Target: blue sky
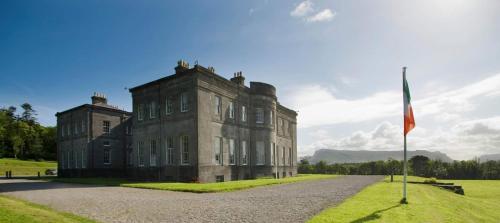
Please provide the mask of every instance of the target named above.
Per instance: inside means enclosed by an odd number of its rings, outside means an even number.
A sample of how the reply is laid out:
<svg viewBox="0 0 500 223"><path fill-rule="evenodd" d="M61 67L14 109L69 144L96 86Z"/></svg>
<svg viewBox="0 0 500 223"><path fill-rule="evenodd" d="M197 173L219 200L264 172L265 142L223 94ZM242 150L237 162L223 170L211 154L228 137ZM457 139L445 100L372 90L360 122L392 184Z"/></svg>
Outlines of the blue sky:
<svg viewBox="0 0 500 223"><path fill-rule="evenodd" d="M40 123L47 125L55 125L54 113L89 101L93 91L105 92L112 104L129 109L131 101L127 88L171 74L177 60L183 59L193 64L196 59L203 66L214 66L217 73L229 78L235 71L242 71L248 80L268 82L276 86L282 103L299 111L299 155L308 155L321 148L383 150L401 149L401 66L407 66L418 127L409 138L410 149L424 149L446 152L453 158L464 159L487 153L500 153L500 62L500 2L455 0L431 1L242 1L54 1L0 1L0 106L17 105L28 101L38 110Z"/></svg>

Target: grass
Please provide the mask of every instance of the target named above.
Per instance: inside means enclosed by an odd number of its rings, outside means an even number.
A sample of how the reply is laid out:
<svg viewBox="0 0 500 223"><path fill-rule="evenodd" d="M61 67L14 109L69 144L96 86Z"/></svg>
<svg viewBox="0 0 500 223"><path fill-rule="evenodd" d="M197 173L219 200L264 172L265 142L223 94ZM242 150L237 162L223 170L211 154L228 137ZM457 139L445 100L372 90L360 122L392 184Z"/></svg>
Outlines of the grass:
<svg viewBox="0 0 500 223"><path fill-rule="evenodd" d="M91 220L68 213L56 211L44 206L35 204L29 202L23 201L9 197L0 195L0 222L5 223L44 223L48 222L59 223L90 223L95 221Z"/></svg>
<svg viewBox="0 0 500 223"><path fill-rule="evenodd" d="M4 176L6 171L12 171L12 176L36 176L39 171L41 175L45 175L46 169L57 169L57 163L53 161L26 161L17 159L9 158L0 158L0 176Z"/></svg>
<svg viewBox="0 0 500 223"><path fill-rule="evenodd" d="M368 187L338 206L327 209L322 212L311 219L308 223L333 222L350 222L354 223L363 222L499 222L500 216L500 180L443 180L443 182L453 182L457 185L462 185L465 192L465 196L459 195L452 192L429 185L415 184L408 184L408 198L409 204L405 205L398 204L402 195L402 187L401 178L397 177L395 182L389 182L388 178L382 182L380 182ZM423 178L409 177L413 181L423 181Z"/></svg>
<svg viewBox="0 0 500 223"><path fill-rule="evenodd" d="M132 182L122 179L110 178L112 179L104 178L62 178L52 179L55 181L71 183L91 184L100 185L117 186L137 188L163 190L178 191L187 192L202 193L223 192L239 190L268 185L290 183L309 180L314 180L327 179L337 177L336 175L312 174L301 174L295 177L290 177L279 179L263 179L247 180L233 181L214 183L185 183L163 182Z"/></svg>

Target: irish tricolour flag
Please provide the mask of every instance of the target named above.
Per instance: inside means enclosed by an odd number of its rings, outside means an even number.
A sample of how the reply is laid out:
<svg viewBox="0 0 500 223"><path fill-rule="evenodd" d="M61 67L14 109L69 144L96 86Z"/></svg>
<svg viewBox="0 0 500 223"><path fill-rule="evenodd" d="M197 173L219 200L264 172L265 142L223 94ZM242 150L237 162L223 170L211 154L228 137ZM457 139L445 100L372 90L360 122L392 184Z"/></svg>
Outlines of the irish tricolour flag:
<svg viewBox="0 0 500 223"><path fill-rule="evenodd" d="M406 74L404 71L403 76L403 89L404 109L404 135L406 136L408 132L409 132L415 127L415 123L413 113L411 102L411 98L408 83L406 79Z"/></svg>

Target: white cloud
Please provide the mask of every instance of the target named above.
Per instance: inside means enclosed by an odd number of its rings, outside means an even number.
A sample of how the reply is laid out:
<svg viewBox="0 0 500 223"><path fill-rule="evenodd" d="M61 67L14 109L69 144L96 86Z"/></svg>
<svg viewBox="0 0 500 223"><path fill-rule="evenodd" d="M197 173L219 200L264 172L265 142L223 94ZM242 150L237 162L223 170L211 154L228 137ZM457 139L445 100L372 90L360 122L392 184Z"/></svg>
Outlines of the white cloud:
<svg viewBox="0 0 500 223"><path fill-rule="evenodd" d="M293 11L290 12L290 15L294 17L301 17L305 16L314 11L313 8L313 4L311 1L307 0L298 4Z"/></svg>
<svg viewBox="0 0 500 223"><path fill-rule="evenodd" d="M371 150L393 150L402 148L402 127L391 123L386 120L395 120L402 115L402 93L398 91L379 92L362 98L354 99L344 99L336 97L336 92L320 85L308 85L296 89L284 98L284 102L298 110L298 127L302 130L318 136L310 138L315 142L299 147L299 155L311 155L315 150L326 148L334 149ZM490 102L500 99L500 73L480 81L458 88L448 88L447 92L440 89L434 92L426 92L424 98L412 97L417 126L411 133L409 137L409 148L413 150L420 149L443 152L455 159L468 159L485 154L500 153L500 116L488 116L489 112L484 112L495 108L484 102ZM360 127L375 122L381 123L369 131L353 131L348 137L335 138L331 131L341 124L355 124ZM487 114L482 119L480 114Z"/></svg>
<svg viewBox="0 0 500 223"><path fill-rule="evenodd" d="M332 90L320 85L308 85L296 88L284 98L285 103L299 111L298 124L300 128L345 123L354 123L366 121L382 119L401 115L402 109L402 92L394 91L388 91L375 93L366 97L352 100L337 98ZM437 121L442 122L455 122L463 119L462 114L465 112L474 111L477 106L473 103L479 98L494 98L500 96L500 73L483 80L454 90L432 93L424 98L420 98L412 97L412 102L417 123L418 119L430 116Z"/></svg>
<svg viewBox="0 0 500 223"><path fill-rule="evenodd" d="M333 12L329 9L324 9L316 14L307 18L307 21L310 22L321 22L330 21L334 18L335 14L334 12Z"/></svg>
<svg viewBox="0 0 500 223"><path fill-rule="evenodd" d="M461 160L468 159L485 154L500 153L500 116L490 118L467 121L457 124L446 130L432 130L419 127L415 128L408 136L408 150L425 150L445 152L450 158ZM369 132L359 131L354 132L349 136L335 139L333 138L325 138L308 145L299 148L299 155L310 155L319 149L358 150L400 150L403 146L403 142L402 127L388 122L382 122Z"/></svg>

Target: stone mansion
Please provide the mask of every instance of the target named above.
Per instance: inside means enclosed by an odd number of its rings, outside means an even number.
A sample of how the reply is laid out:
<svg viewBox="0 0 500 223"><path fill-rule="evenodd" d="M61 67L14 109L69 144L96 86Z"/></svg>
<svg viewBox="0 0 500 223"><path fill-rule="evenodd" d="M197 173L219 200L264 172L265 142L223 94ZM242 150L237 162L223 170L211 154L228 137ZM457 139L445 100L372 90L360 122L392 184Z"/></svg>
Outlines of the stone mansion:
<svg viewBox="0 0 500 223"><path fill-rule="evenodd" d="M263 176L285 177L297 175L297 113L281 105L277 100L275 87L265 83L251 82L249 87L245 85L245 78L239 71L229 80L217 75L212 67L207 68L197 65L191 67L185 61L179 61L174 74L129 89L132 96L133 113L109 105L104 95L96 93L92 97L92 104L86 104L57 113L58 144L58 172L60 177L89 177L93 176L114 177L123 177L135 179L195 182L215 182L255 178Z"/></svg>

